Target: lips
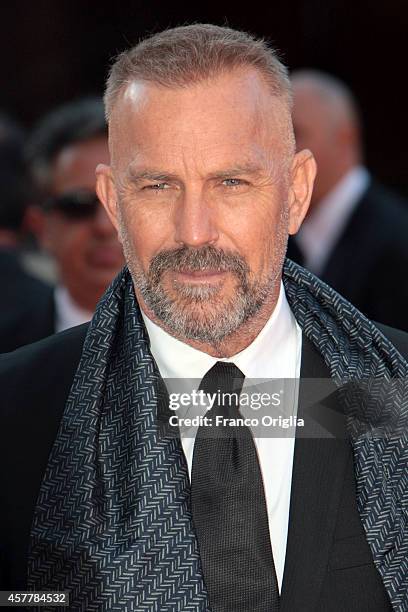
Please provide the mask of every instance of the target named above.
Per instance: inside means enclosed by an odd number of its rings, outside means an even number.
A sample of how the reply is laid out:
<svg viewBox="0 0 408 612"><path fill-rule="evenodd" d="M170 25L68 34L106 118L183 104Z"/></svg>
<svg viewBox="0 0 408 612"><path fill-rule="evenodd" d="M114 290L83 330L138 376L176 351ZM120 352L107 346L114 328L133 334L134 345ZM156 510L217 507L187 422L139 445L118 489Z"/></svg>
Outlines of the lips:
<svg viewBox="0 0 408 612"><path fill-rule="evenodd" d="M175 281L181 283L206 284L219 282L226 274L226 272L214 269L206 269L202 270L185 270L174 272Z"/></svg>
<svg viewBox="0 0 408 612"><path fill-rule="evenodd" d="M220 276L226 273L225 272L225 271L214 269L205 269L201 270L182 270L177 273L183 276L195 278L205 278L211 276Z"/></svg>

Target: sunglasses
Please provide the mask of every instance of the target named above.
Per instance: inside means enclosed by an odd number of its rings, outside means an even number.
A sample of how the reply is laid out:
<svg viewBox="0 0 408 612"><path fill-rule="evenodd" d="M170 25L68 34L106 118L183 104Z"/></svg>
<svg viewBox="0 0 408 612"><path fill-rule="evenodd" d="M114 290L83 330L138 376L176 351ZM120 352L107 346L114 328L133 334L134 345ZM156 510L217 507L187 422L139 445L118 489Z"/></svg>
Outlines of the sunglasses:
<svg viewBox="0 0 408 612"><path fill-rule="evenodd" d="M50 197L44 204L45 211L56 211L60 213L69 220L84 220L92 218L96 213L100 205L100 201L95 193L91 191L82 190L78 191L68 192L58 196Z"/></svg>

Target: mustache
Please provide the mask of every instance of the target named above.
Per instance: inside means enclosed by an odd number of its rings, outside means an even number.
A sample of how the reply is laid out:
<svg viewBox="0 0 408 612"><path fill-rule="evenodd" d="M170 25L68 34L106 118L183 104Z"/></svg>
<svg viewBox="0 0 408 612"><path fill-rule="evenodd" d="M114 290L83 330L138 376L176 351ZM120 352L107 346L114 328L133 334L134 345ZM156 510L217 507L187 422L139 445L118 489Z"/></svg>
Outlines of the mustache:
<svg viewBox="0 0 408 612"><path fill-rule="evenodd" d="M160 280L163 273L167 271L179 272L186 271L200 271L208 269L213 269L219 271L230 271L236 274L242 282L246 281L250 271L247 262L242 256L237 253L217 248L211 245L207 245L198 249L189 247L182 247L172 250L162 251L153 257L150 263L148 275L153 284L157 284Z"/></svg>

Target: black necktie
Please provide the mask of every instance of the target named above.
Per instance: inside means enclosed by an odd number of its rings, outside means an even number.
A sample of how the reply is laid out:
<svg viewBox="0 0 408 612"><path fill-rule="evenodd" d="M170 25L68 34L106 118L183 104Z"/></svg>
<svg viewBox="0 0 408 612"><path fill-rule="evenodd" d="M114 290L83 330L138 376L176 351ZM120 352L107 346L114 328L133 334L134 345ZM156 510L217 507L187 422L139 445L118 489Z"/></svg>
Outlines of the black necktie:
<svg viewBox="0 0 408 612"><path fill-rule="evenodd" d="M193 518L198 540L204 576L212 611L217 612L276 612L279 607L279 593L269 535L267 512L262 479L255 446L250 429L245 426L215 426L216 416L230 418L240 418L238 399L244 382L244 375L233 363L217 362L203 378L200 387L205 393L217 394L217 400L207 416L212 417L212 427L204 426L199 427L194 446L191 489Z"/></svg>

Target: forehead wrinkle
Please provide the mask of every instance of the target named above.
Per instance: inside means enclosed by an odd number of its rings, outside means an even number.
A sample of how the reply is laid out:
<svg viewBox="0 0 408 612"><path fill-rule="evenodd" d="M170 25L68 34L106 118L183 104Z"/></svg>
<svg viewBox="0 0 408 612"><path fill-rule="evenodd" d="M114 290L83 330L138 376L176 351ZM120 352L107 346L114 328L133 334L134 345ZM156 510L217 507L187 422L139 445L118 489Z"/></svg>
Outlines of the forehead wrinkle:
<svg viewBox="0 0 408 612"><path fill-rule="evenodd" d="M180 172L174 166L175 155L171 155L172 167L166 167L167 160L160 159L158 164L143 164L143 159L133 159L127 167L124 177L125 182L134 183L143 179L150 180L163 180L183 182L183 178L197 175L202 179L225 178L240 174L250 175L255 177L265 175L271 176L276 174L275 170L278 164L275 163L274 156L260 146L252 145L251 151L242 156L242 147L237 147L239 154L231 151L230 159L225 159L223 146L220 150L223 163L217 163L217 153L211 146L206 150L201 150L197 156L192 157L190 152L182 151Z"/></svg>
<svg viewBox="0 0 408 612"><path fill-rule="evenodd" d="M156 145L152 147L147 141L129 143L128 152L132 154L133 159L126 168L126 176L132 180L137 172L135 165L144 157L149 167L143 169L143 161L140 171L152 173L153 177L145 176L145 178L178 178L178 169L187 176L195 173L204 176L211 172L215 173L233 169L241 171L241 166L253 163L253 159L257 158L263 170L269 169L269 174L275 174L278 165L281 169L287 165L288 157L287 144L288 136L283 133L283 126L285 122L283 102L269 92L267 101L258 91L253 108L253 112L247 115L245 132L250 131L252 137L242 139L242 134L238 133L221 134L205 146L198 136L203 129L198 126L188 134L188 139L183 143L168 147L164 151ZM217 158L219 154L223 159L223 165L217 168ZM243 162L243 147L247 148L246 155L247 159ZM225 159L225 152L230 157L230 161ZM135 154L134 150L137 146L140 150Z"/></svg>
<svg viewBox="0 0 408 612"><path fill-rule="evenodd" d="M134 168L133 164L130 164L127 169L126 176L129 179L133 182L136 182L142 180L177 180L177 175L169 172L163 171L159 169L149 167L138 170Z"/></svg>

